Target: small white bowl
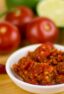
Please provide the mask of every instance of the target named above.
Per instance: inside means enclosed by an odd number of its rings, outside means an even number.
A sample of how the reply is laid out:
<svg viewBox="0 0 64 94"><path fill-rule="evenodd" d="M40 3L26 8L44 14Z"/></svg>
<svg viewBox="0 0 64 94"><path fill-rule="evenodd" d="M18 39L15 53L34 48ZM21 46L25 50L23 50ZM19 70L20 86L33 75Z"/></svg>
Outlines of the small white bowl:
<svg viewBox="0 0 64 94"><path fill-rule="evenodd" d="M33 93L42 94L52 94L64 91L64 84L54 85L47 86L35 85L30 84L25 82L21 79L20 80L20 76L19 78L11 69L11 67L14 63L18 62L18 60L22 57L27 55L28 51L33 51L40 45L42 44L36 44L34 45L33 45L22 48L19 50L15 52L11 55L7 61L6 66L6 70L9 76L13 81L16 85L23 89ZM63 50L64 52L64 46L57 45L53 45L59 50Z"/></svg>

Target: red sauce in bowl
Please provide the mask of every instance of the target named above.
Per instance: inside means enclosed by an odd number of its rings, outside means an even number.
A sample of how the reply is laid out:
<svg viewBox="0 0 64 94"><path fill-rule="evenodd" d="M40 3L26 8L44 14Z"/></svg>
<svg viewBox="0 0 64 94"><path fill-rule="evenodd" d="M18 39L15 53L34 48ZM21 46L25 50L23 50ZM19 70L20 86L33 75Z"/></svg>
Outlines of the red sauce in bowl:
<svg viewBox="0 0 64 94"><path fill-rule="evenodd" d="M51 85L60 84L64 83L64 52L62 51L57 50L53 45L49 43L44 43L46 44L43 44L37 48L36 49L36 50L32 52L28 52L27 56L24 57L19 60L17 64L13 64L12 68L14 72L22 78L23 78L24 81L31 84L44 85Z"/></svg>

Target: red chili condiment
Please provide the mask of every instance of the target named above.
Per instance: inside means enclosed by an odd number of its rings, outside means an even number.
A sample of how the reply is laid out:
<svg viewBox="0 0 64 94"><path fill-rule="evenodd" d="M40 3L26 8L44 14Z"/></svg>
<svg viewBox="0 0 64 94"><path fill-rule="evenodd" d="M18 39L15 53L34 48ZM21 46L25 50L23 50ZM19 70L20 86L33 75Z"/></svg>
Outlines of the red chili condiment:
<svg viewBox="0 0 64 94"><path fill-rule="evenodd" d="M62 51L57 50L53 45L49 43L44 43L46 44L43 44L36 49L35 51L31 52L28 53L26 57L21 58L18 63L13 65L12 67L13 71L14 71L22 78L23 78L24 81L32 84L43 85L51 85L64 83L64 52Z"/></svg>

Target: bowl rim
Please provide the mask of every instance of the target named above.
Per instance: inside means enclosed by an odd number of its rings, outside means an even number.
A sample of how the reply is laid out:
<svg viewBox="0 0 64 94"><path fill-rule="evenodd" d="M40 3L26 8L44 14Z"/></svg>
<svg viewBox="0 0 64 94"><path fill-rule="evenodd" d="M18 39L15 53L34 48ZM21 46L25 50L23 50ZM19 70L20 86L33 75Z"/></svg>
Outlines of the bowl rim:
<svg viewBox="0 0 64 94"><path fill-rule="evenodd" d="M33 44L33 45L30 45L19 49L19 50L16 51L11 54L6 63L6 71L9 77L17 82L18 82L30 87L30 86L34 88L45 88L45 89L49 88L47 89L52 88L64 87L64 83L62 84L50 85L36 85L25 82L22 80L21 80L14 76L15 75L10 72L11 70L10 65L9 67L9 63L11 60L13 56L14 58L16 54L21 51L28 48L29 47L30 48L32 46L33 47L34 46L38 46L42 44ZM59 47L61 48L64 48L64 46L56 44L53 45Z"/></svg>

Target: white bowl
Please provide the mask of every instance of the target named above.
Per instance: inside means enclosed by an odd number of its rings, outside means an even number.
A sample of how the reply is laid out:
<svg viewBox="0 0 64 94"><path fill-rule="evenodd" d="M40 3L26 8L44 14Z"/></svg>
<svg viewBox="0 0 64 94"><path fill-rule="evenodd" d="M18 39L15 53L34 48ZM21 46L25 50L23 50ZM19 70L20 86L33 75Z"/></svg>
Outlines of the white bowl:
<svg viewBox="0 0 64 94"><path fill-rule="evenodd" d="M33 93L42 94L52 94L64 91L64 84L54 85L46 86L34 85L24 82L21 78L20 80L20 76L19 78L11 69L11 67L14 63L18 62L18 61L21 57L26 56L26 55L28 52L29 51L33 51L40 45L42 44L36 44L34 45L33 45L22 48L19 50L15 52L11 55L7 61L6 66L6 70L9 76L13 81L16 85L23 89ZM59 50L63 50L64 52L64 46L57 45L53 45Z"/></svg>

